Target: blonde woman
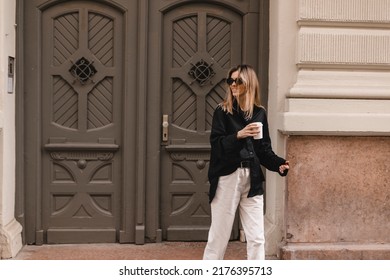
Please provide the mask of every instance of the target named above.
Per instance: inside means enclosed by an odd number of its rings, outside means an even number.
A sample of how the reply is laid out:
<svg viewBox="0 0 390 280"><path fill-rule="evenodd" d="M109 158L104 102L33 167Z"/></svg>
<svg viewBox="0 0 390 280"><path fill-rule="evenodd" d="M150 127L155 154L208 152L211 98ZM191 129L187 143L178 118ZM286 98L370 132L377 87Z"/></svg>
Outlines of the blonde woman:
<svg viewBox="0 0 390 280"><path fill-rule="evenodd" d="M211 136L210 135L211 153L209 171L211 215L212 219L208 237L208 241L204 252L203 259L219 260L224 258L225 251L229 240L236 211L239 207L240 219L244 230L247 242L247 259L265 259L264 243L263 196L264 191L263 187L264 177L260 165L283 176L287 175L289 164L286 160L276 155L272 150L265 108L261 107L260 100L259 83L254 69L248 65L240 65L230 70L226 81L228 85L226 98L215 110L213 117Z"/></svg>

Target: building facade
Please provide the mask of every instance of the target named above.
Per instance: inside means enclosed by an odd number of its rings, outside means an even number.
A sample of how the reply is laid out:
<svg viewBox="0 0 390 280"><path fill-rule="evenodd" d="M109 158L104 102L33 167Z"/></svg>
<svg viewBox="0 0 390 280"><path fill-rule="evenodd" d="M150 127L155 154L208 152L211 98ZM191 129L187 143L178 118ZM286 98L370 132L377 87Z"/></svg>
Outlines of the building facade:
<svg viewBox="0 0 390 280"><path fill-rule="evenodd" d="M385 161L390 154L390 71L390 0L155 0L141 1L107 0L95 1L24 0L0 1L1 22L0 97L1 164L0 169L0 258L13 258L25 244L90 243L136 243L171 241L206 241L210 221L207 174L210 147L208 142L212 112L224 95L224 79L229 68L240 63L251 64L257 69L261 83L263 103L267 108L274 150L289 160L292 168L286 179L267 171L265 202L266 254L283 259L390 259L390 215L389 164ZM232 239L243 238L238 218L232 233Z"/></svg>

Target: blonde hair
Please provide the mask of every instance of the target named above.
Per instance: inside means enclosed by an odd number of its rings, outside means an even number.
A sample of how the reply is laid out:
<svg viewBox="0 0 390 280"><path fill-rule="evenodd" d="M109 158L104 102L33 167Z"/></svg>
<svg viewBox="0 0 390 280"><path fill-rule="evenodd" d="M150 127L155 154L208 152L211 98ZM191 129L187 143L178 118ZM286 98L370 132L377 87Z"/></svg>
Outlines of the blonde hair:
<svg viewBox="0 0 390 280"><path fill-rule="evenodd" d="M254 106L262 107L260 100L260 88L258 79L256 73L252 67L248 65L239 65L234 67L229 70L227 78L231 77L232 73L238 71L238 77L242 79L246 89L244 96L244 103L242 107L247 109L244 112L246 118L250 119L253 115ZM233 95L229 85L226 91L226 98L221 104L222 109L226 112L233 114L233 106L235 97ZM236 102L239 102L238 98Z"/></svg>

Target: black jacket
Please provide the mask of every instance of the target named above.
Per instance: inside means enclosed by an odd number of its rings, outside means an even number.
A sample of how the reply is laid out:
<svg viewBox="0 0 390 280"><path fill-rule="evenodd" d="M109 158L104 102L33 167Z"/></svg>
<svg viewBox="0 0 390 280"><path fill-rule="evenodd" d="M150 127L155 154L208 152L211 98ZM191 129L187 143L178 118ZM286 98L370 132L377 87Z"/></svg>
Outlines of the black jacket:
<svg viewBox="0 0 390 280"><path fill-rule="evenodd" d="M220 105L215 109L212 124L212 129L210 137L211 149L210 162L208 174L210 184L209 201L211 202L215 195L218 183L219 177L231 174L240 166L241 161L250 161L250 174L251 186L247 197L252 197L256 195L262 195L264 192L263 183L265 179L260 166L261 165L272 171L278 172L281 176L287 175L287 169L282 175L279 171L279 166L285 163L285 159L277 156L272 149L265 109L255 106L253 116L250 120L245 120L243 112L238 108L236 103L232 114L224 111ZM237 139L237 132L252 122L263 122L263 138L256 140L251 137L241 139Z"/></svg>

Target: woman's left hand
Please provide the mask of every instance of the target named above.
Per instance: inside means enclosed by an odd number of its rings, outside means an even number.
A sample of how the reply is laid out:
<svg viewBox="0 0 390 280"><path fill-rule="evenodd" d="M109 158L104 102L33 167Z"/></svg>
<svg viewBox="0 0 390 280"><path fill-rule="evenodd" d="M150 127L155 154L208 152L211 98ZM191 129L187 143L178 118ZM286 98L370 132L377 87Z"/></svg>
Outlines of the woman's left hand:
<svg viewBox="0 0 390 280"><path fill-rule="evenodd" d="M289 170L289 161L286 161L285 163L279 166L279 171L282 175L285 171L285 170Z"/></svg>

